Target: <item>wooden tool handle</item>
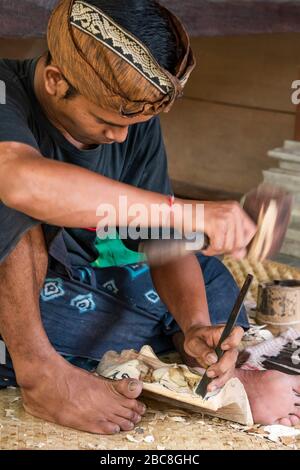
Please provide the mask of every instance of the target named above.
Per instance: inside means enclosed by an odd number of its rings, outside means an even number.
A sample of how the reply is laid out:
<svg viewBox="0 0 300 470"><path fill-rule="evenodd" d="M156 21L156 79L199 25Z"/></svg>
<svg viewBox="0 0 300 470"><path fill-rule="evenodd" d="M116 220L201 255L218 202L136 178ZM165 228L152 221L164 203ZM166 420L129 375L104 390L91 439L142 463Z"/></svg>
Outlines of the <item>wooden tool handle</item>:
<svg viewBox="0 0 300 470"><path fill-rule="evenodd" d="M189 254L198 252L206 250L210 245L210 241L207 235L198 233L194 237L194 239L190 239L186 238L178 240L179 239L169 239L149 240L142 242L138 250L146 255L147 261L151 266L160 265L168 263L177 259L179 259ZM196 250L189 246L189 244L195 241L197 236L203 237L203 241L201 249Z"/></svg>

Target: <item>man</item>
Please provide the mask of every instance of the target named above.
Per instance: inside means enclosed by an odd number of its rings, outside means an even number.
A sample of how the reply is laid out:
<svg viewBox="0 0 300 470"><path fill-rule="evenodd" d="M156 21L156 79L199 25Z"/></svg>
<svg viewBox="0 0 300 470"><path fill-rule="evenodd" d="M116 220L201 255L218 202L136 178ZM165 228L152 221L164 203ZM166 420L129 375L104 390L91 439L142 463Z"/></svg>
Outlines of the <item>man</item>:
<svg viewBox="0 0 300 470"><path fill-rule="evenodd" d="M194 61L188 37L178 19L151 0L128 0L121 3L110 0L76 1L62 0L54 11L48 26L49 54L38 59L24 62L1 60L0 77L6 84L6 104L0 107L0 197L1 201L0 268L0 330L5 350L1 357L0 386L18 383L21 389L25 409L34 415L64 425L91 432L107 434L131 430L145 412L144 406L138 399L143 386L136 380L109 381L96 377L90 373L106 350L138 349L145 344L151 344L158 354L175 345L187 363L206 367L213 380L210 390L220 387L233 375L238 376L246 386L255 420L261 422L280 422L291 424L298 422L297 394L300 390L299 380L274 372L252 374L236 370L237 346L248 323L244 310L237 328L222 346L225 352L218 362L214 350L238 291L230 273L213 255L227 252L242 258L256 228L237 203L204 203L204 221L192 220L192 231L205 231L211 241L205 255L193 256L149 270L148 265L141 263L133 240L97 239L94 227L100 222L96 211L104 202L116 210L115 227L127 226L131 216L120 209L119 196L126 196L128 207L138 203L150 212L153 205L169 203L172 193L168 177L165 152L157 114L170 109L176 98L182 95L183 88L194 66ZM187 221L172 218L170 209L170 219L175 229L180 229ZM276 389L279 402L268 403L268 396ZM146 217L140 220L141 227L153 226ZM183 206L184 200L176 200L176 205ZM191 203L195 210L197 200Z"/></svg>

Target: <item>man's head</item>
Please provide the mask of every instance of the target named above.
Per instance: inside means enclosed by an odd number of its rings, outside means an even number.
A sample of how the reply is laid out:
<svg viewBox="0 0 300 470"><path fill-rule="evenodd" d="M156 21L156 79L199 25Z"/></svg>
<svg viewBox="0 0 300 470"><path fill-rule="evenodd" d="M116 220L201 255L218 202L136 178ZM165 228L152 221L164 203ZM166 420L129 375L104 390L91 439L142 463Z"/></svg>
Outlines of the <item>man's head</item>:
<svg viewBox="0 0 300 470"><path fill-rule="evenodd" d="M62 0L54 11L48 27L48 37L49 51L45 64L44 72L46 91L56 109L71 135L75 134L74 129L82 131L77 133L83 143L104 143L126 140L128 125L148 120L154 115L166 109L181 91L194 64L187 36L181 42L179 35L184 33L176 19L163 9L153 0L124 0L120 3L113 0ZM103 120L109 131L103 129Z"/></svg>

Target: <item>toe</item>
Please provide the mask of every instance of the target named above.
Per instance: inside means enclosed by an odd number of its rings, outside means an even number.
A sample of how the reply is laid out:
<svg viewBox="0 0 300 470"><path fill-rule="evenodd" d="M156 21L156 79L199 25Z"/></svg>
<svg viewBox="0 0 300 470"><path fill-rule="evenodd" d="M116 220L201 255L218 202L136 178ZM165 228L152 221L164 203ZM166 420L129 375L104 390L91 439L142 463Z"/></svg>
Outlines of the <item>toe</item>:
<svg viewBox="0 0 300 470"><path fill-rule="evenodd" d="M142 402L135 400L134 399L132 409L138 414L142 416L146 414L147 409L146 404L145 406ZM300 412L300 409L299 410Z"/></svg>
<svg viewBox="0 0 300 470"><path fill-rule="evenodd" d="M278 420L277 420L276 424L279 424L285 426L289 426L289 428L292 424L291 421L287 416L286 418L282 418Z"/></svg>
<svg viewBox="0 0 300 470"><path fill-rule="evenodd" d="M132 423L136 424L140 422L142 418L141 419L141 415L135 412L134 410L123 407L118 413L118 414L120 417L132 422Z"/></svg>
<svg viewBox="0 0 300 470"><path fill-rule="evenodd" d="M134 429L135 425L132 421L119 417L120 418L116 417L116 421L117 423L120 427L122 431L130 431Z"/></svg>
<svg viewBox="0 0 300 470"><path fill-rule="evenodd" d="M299 425L300 419L297 415L291 414L290 416L289 414L289 418L291 422L292 426L296 426L298 423Z"/></svg>
<svg viewBox="0 0 300 470"><path fill-rule="evenodd" d="M110 422L99 422L98 424L92 427L88 430L87 431L92 433L104 435L111 435L119 433L121 430L120 426L118 424Z"/></svg>
<svg viewBox="0 0 300 470"><path fill-rule="evenodd" d="M132 379L123 379L125 380L116 381L113 385L115 391L128 398L134 399L138 397L141 394L142 390L142 382Z"/></svg>

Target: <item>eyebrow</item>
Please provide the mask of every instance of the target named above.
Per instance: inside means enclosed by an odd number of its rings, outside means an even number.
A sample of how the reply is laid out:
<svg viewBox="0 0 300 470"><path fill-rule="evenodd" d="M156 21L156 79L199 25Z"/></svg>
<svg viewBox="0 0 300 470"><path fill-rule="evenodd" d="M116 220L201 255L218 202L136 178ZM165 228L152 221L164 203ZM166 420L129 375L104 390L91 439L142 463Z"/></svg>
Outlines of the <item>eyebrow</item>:
<svg viewBox="0 0 300 470"><path fill-rule="evenodd" d="M91 113L94 118L99 122L110 125L110 126L123 129L124 128L128 127L128 125L121 125L114 123L111 122L103 119L96 115L92 113Z"/></svg>

